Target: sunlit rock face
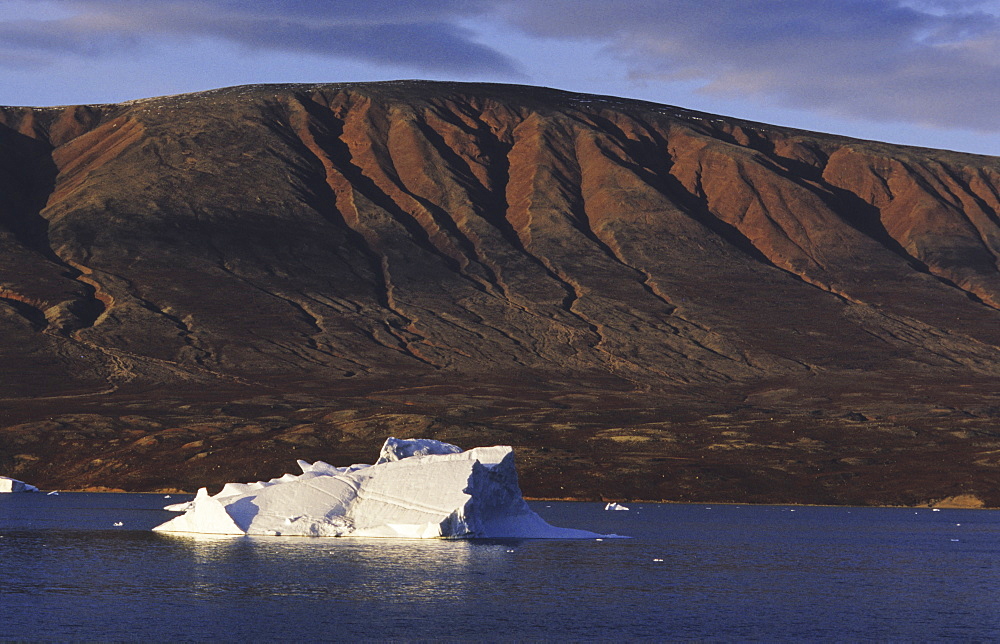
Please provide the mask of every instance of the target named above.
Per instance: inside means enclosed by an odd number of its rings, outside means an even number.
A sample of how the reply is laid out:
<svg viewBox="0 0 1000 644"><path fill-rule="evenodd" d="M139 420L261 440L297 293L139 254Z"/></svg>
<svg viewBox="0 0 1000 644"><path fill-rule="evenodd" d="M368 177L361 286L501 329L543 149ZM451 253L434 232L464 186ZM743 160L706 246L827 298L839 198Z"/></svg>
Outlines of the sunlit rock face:
<svg viewBox="0 0 1000 644"><path fill-rule="evenodd" d="M0 259L4 358L0 370L33 366L1 381L9 391L36 382L71 388L128 378L165 383L187 377L334 376L433 371L476 373L493 364L518 369L596 370L663 383L711 383L866 366L879 356L896 368L913 361L995 374L1000 278L995 259L1000 253L1000 161L993 158L873 143L712 116L663 105L518 86L412 82L242 87L113 105L55 108L0 108ZM55 359L73 348L74 363Z"/></svg>
<svg viewBox="0 0 1000 644"><path fill-rule="evenodd" d="M303 473L251 484L227 484L217 495L209 496L203 487L192 502L167 507L185 513L154 529L163 532L218 534L424 538L585 538L598 536L585 531L552 527L531 510L523 499L517 481L513 451L507 446L482 447L464 451L450 444L424 439L400 440L388 438L375 465L335 467L325 463L299 463Z"/></svg>

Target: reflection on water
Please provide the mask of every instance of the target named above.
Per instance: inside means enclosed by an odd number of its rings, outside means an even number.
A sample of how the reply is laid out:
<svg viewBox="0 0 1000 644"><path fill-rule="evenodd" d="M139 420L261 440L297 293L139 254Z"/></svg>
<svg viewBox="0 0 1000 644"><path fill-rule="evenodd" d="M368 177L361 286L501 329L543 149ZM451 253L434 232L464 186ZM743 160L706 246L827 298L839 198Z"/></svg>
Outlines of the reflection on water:
<svg viewBox="0 0 1000 644"><path fill-rule="evenodd" d="M549 523L633 536L626 540L555 541L533 540L462 541L279 537L202 537L149 532L162 518L162 498L144 495L79 495L53 502L40 497L0 500L0 639L194 640L487 639L588 639L857 640L1000 639L1000 615L995 606L995 590L1000 584L1000 513L988 511L654 505L630 504L630 512L604 512L599 504L533 504Z"/></svg>
<svg viewBox="0 0 1000 644"><path fill-rule="evenodd" d="M519 542L411 541L380 539L329 539L266 537L196 537L132 531L5 530L0 537L0 639L43 636L54 639L104 638L201 639L271 639L294 631L304 637L327 639L354 633L380 634L389 618L396 629L426 631L426 614L446 613L468 621L465 626L453 626L471 637L476 615L482 611L483 585L517 577L511 566Z"/></svg>
<svg viewBox="0 0 1000 644"><path fill-rule="evenodd" d="M186 569L194 596L211 596L234 591L257 597L311 597L322 596L353 602L406 600L461 601L469 596L469 578L484 572L473 570L474 566L485 566L495 573L503 569L505 556L517 545L517 541L491 542L341 538L318 539L305 537L258 537L160 534L156 536L188 555ZM447 585L435 574L447 570ZM175 569L174 575L185 574Z"/></svg>

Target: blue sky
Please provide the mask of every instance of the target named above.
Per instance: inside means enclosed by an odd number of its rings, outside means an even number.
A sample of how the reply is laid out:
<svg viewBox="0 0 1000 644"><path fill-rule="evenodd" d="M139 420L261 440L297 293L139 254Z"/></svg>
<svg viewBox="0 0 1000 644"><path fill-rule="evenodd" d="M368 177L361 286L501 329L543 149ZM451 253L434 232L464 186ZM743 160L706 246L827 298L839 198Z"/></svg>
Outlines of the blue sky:
<svg viewBox="0 0 1000 644"><path fill-rule="evenodd" d="M330 82L416 78L521 83L636 98L794 127L908 144L1000 155L1000 0L410 0L0 0L0 105L48 105L111 102L249 83L280 82Z"/></svg>

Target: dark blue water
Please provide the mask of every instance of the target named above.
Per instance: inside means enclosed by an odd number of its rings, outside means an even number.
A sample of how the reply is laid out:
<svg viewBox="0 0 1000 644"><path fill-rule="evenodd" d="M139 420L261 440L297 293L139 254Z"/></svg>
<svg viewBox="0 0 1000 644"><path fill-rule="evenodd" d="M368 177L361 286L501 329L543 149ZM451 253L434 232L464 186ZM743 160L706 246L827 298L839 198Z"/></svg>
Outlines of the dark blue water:
<svg viewBox="0 0 1000 644"><path fill-rule="evenodd" d="M849 640L994 640L1000 638L1000 512L988 511L678 505L633 505L630 512L608 512L598 504L540 503L532 504L551 524L632 535L628 540L464 542L286 538L189 538L154 534L147 529L172 515L156 510L166 501L161 495L63 494L59 496L5 495L0 499L0 639L97 640L242 640L446 639Z"/></svg>

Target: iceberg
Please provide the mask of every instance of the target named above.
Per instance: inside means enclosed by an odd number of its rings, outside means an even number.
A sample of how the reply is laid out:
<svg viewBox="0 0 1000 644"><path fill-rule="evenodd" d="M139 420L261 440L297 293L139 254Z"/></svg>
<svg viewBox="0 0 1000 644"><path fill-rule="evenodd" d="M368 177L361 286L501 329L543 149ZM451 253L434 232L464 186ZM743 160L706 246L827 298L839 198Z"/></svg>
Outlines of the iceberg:
<svg viewBox="0 0 1000 644"><path fill-rule="evenodd" d="M477 538L532 538L587 539L602 536L592 532L552 526L528 507L519 488L512 447L506 446L479 447L465 451L453 445L429 439L399 439L388 437L375 464L337 467L321 461L313 463L298 461L302 474L288 474L266 482L226 484L215 496L202 487L191 502L166 506L165 509L183 513L153 529L160 532L230 535L318 536L472 539Z"/></svg>
<svg viewBox="0 0 1000 644"><path fill-rule="evenodd" d="M39 492L38 488L34 486L15 479L3 476L0 476L0 493L31 492Z"/></svg>
<svg viewBox="0 0 1000 644"><path fill-rule="evenodd" d="M611 502L606 505L604 509L608 511L627 511L630 509L626 506L615 502Z"/></svg>

